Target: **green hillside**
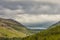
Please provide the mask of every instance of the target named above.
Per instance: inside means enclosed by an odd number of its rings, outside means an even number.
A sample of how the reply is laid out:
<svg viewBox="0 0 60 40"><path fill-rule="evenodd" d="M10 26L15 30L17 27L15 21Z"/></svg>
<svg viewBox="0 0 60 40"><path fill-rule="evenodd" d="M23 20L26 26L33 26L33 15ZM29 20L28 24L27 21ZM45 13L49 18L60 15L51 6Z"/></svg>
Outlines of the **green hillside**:
<svg viewBox="0 0 60 40"><path fill-rule="evenodd" d="M30 34L30 30L29 30L24 26L22 24L15 21L11 19L6 19L0 18L0 40L60 40L60 22L57 23L51 26L47 29L39 32L39 33L31 35ZM31 36L28 36L29 35Z"/></svg>
<svg viewBox="0 0 60 40"><path fill-rule="evenodd" d="M28 34L29 36L29 33L26 27L19 23L11 19L6 19L0 18L0 39L1 37L6 38L10 38L17 37L18 39L18 37L22 38L27 36Z"/></svg>
<svg viewBox="0 0 60 40"><path fill-rule="evenodd" d="M55 24L50 27L46 30L40 32L36 34L23 38L22 40L60 40L60 22L59 22Z"/></svg>

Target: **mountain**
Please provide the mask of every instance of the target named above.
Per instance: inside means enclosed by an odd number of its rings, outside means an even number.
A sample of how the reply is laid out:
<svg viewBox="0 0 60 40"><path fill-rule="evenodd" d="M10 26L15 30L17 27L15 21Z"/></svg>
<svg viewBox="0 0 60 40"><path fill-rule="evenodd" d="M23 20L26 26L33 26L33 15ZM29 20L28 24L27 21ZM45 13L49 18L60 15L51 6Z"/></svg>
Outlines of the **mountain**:
<svg viewBox="0 0 60 40"><path fill-rule="evenodd" d="M18 22L14 20L10 19L8 19L0 18L0 40L60 40L60 21L54 24L47 29L39 32L35 34L31 35L30 34L31 30L28 30L25 26ZM33 29L33 31L34 31L34 30ZM31 36L28 36L29 35Z"/></svg>
<svg viewBox="0 0 60 40"><path fill-rule="evenodd" d="M0 18L0 39L1 37L8 38L18 37L22 38L27 36L28 34L29 36L29 32L25 26L20 23L17 22L17 21L10 19L8 19Z"/></svg>
<svg viewBox="0 0 60 40"><path fill-rule="evenodd" d="M56 23L55 21L46 21L48 22L44 22L32 23L24 23L24 24L31 32L35 33L39 32L48 28L52 25Z"/></svg>
<svg viewBox="0 0 60 40"><path fill-rule="evenodd" d="M30 27L34 29L34 26L36 30L37 26L39 30L39 26L41 28L42 27L43 28L47 28L56 22L54 21L46 21L48 22L44 22L32 23L25 23L25 25L29 27L30 29Z"/></svg>
<svg viewBox="0 0 60 40"><path fill-rule="evenodd" d="M36 34L23 38L22 40L60 40L60 22L56 22L58 23L54 24L51 26L46 30L40 32Z"/></svg>
<svg viewBox="0 0 60 40"><path fill-rule="evenodd" d="M60 21L52 25L50 26L52 27L48 27L51 28L53 27L51 26L60 25Z"/></svg>

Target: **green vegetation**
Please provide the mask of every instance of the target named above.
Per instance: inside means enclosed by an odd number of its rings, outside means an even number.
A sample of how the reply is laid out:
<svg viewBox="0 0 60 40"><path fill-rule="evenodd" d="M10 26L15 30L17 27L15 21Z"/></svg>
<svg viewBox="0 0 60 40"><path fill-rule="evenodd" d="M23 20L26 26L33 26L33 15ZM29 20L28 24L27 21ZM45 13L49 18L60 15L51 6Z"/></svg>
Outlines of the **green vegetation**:
<svg viewBox="0 0 60 40"><path fill-rule="evenodd" d="M9 19L4 19L0 18L0 37L7 38L15 38L13 37L21 38L25 37L30 34L29 33L29 32L26 27L19 23L13 20Z"/></svg>
<svg viewBox="0 0 60 40"><path fill-rule="evenodd" d="M57 23L51 26L46 30L40 31L40 32L36 34L30 35L30 29L29 31L26 27L19 23L13 20L9 19L4 19L0 18L0 40L60 40L60 22ZM31 36L28 36L29 35Z"/></svg>
<svg viewBox="0 0 60 40"><path fill-rule="evenodd" d="M49 28L46 30L40 32L36 34L23 38L22 40L60 40L60 23L56 23L58 24L53 25Z"/></svg>

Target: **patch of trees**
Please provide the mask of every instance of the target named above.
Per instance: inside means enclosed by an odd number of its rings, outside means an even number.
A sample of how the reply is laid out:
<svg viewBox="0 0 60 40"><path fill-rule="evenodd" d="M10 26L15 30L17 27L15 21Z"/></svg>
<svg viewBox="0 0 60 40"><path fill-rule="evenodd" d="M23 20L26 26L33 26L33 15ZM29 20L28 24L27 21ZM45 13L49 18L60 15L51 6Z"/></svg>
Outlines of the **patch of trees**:
<svg viewBox="0 0 60 40"><path fill-rule="evenodd" d="M21 38L15 38L17 37L11 38L6 38L0 37L0 40L21 40Z"/></svg>

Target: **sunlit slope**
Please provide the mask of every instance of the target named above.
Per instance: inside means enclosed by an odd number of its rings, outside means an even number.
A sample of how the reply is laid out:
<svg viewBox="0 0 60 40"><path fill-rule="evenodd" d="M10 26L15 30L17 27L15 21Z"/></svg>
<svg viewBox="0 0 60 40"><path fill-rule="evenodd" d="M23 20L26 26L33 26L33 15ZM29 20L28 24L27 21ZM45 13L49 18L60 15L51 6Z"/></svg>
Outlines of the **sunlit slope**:
<svg viewBox="0 0 60 40"><path fill-rule="evenodd" d="M1 27L0 28L0 35L1 33L0 37L10 37L8 38L15 37L25 37L27 35L23 33L15 30L11 28Z"/></svg>
<svg viewBox="0 0 60 40"><path fill-rule="evenodd" d="M35 34L31 36L29 36L25 38L21 39L24 40L60 40L60 22L59 22L55 24L50 27L46 30L42 31L39 33Z"/></svg>
<svg viewBox="0 0 60 40"><path fill-rule="evenodd" d="M4 19L0 18L0 37L10 37L8 38L17 37L26 37L28 34L29 33L25 26L24 26L21 24L13 20L9 19Z"/></svg>

